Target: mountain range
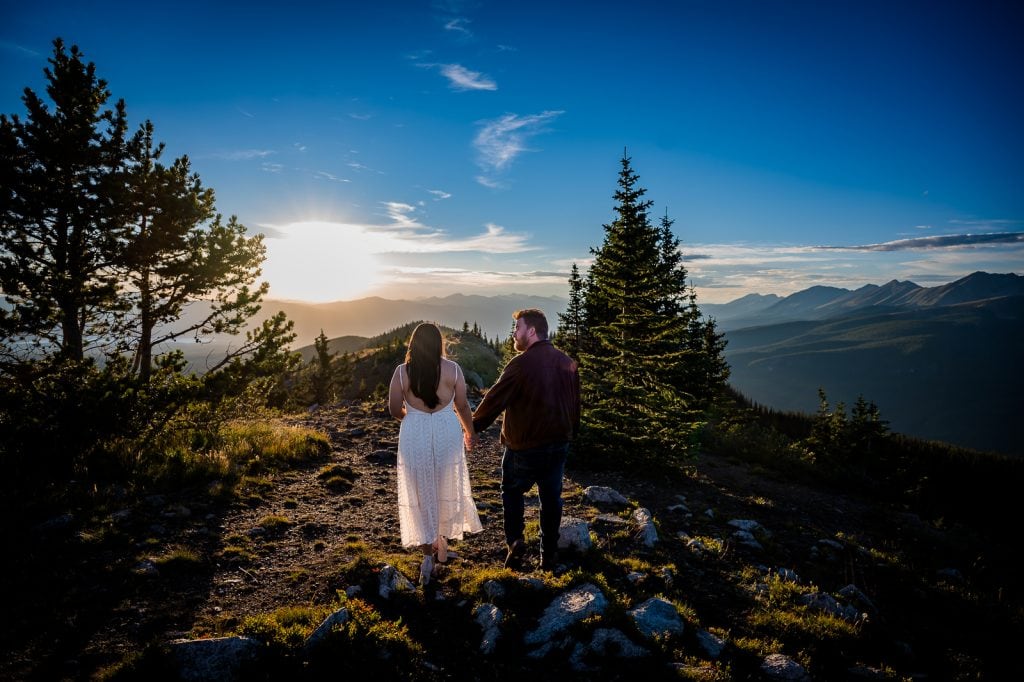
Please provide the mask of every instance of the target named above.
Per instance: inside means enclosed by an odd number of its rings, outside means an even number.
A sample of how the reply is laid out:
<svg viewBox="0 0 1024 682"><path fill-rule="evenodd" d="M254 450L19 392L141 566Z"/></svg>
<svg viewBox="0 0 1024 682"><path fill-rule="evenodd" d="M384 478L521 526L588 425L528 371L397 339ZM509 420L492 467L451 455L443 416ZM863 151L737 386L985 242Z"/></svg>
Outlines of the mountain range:
<svg viewBox="0 0 1024 682"><path fill-rule="evenodd" d="M489 296L454 294L444 297L433 297L414 300L397 300L375 297L319 304L281 300L269 300L264 303L260 316L264 318L282 309L295 324L296 347L311 344L322 328L328 338L347 335L372 337L415 320L431 321L459 330L465 322L471 327L476 323L488 338L506 338L513 326L512 314L517 310L527 308L538 308L544 311L552 325L557 324L557 314L564 311L567 302L562 298L524 295Z"/></svg>
<svg viewBox="0 0 1024 682"><path fill-rule="evenodd" d="M831 404L852 405L859 395L876 404L892 430L916 437L939 440L971 448L1024 456L1024 424L1019 417L1024 408L1018 385L1024 369L1024 276L976 272L952 283L928 288L897 280L881 286L869 285L853 291L819 285L784 298L746 297L728 304L701 307L708 314L717 317L728 341L725 353L731 369L730 383L744 395L762 405L779 410L813 413L818 407L818 388L824 389Z"/></svg>
<svg viewBox="0 0 1024 682"><path fill-rule="evenodd" d="M731 367L731 385L755 402L775 409L814 413L818 407L818 388L824 389L831 403L851 404L860 396L878 405L893 431L922 438L940 440L971 448L1024 455L1024 404L1016 388L1024 369L1024 276L978 272L934 288L897 280L852 290L820 285L786 296L751 294L725 304L702 304L703 314L716 319L728 342L724 353ZM519 308L540 307L554 325L567 304L564 298L521 295L489 296L456 295L415 300L372 298L320 304L267 300L257 321L282 309L295 324L294 349L310 345L322 329L331 340L342 336L371 337L416 320L431 320L453 328L477 324L488 338L507 336L512 326L511 314ZM217 345L179 344L201 372L207 355L216 355Z"/></svg>
<svg viewBox="0 0 1024 682"><path fill-rule="evenodd" d="M751 294L725 304L704 304L700 306L705 315L715 318L720 329L724 331L794 321L821 320L848 315L875 314L885 311L894 312L946 306L1002 297L1024 295L1024 276L1013 274L996 274L976 272L950 283L934 287L923 287L909 281L893 280L883 285L869 284L854 290L827 286L814 286L787 296Z"/></svg>

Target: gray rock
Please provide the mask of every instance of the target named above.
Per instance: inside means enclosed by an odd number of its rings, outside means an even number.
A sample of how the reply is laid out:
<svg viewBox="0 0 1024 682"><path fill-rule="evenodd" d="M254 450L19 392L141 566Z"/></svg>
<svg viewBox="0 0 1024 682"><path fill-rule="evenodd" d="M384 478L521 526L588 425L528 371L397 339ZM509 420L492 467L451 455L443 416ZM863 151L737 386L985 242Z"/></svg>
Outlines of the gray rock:
<svg viewBox="0 0 1024 682"><path fill-rule="evenodd" d="M489 580L483 583L483 591L491 601L499 601L505 597L506 593L505 587L500 583L494 580Z"/></svg>
<svg viewBox="0 0 1024 682"><path fill-rule="evenodd" d="M635 571L631 571L626 577L629 582L634 585L638 584L646 577L643 573Z"/></svg>
<svg viewBox="0 0 1024 682"><path fill-rule="evenodd" d="M362 587L358 585L354 585L346 588L345 593L348 598L352 598L362 593Z"/></svg>
<svg viewBox="0 0 1024 682"><path fill-rule="evenodd" d="M480 651L486 655L490 655L494 652L500 633L499 627L503 621L503 614L501 610L493 604L484 603L480 605L474 610L473 614L475 622L483 629L483 636L480 647Z"/></svg>
<svg viewBox="0 0 1024 682"><path fill-rule="evenodd" d="M386 563L381 569L379 573L379 595L383 598L388 600L393 592L414 591L415 587L409 580L394 567Z"/></svg>
<svg viewBox="0 0 1024 682"><path fill-rule="evenodd" d="M644 602L639 606L629 612L640 632L647 638L652 638L656 636L675 635L681 634L684 629L684 624L675 606L670 602L658 597L653 597Z"/></svg>
<svg viewBox="0 0 1024 682"><path fill-rule="evenodd" d="M701 630L697 632L697 642L710 659L717 659L721 654L726 644L725 640L710 632L705 630Z"/></svg>
<svg viewBox="0 0 1024 682"><path fill-rule="evenodd" d="M738 544L758 551L763 550L763 547L753 534L745 530L736 530L732 535Z"/></svg>
<svg viewBox="0 0 1024 682"><path fill-rule="evenodd" d="M589 524L584 520L572 517L563 517L560 524L559 530L558 549L565 549L573 548L583 552L592 546Z"/></svg>
<svg viewBox="0 0 1024 682"><path fill-rule="evenodd" d="M34 527L36 531L45 533L50 532L64 530L70 527L74 520L74 515L69 512L52 518L38 524Z"/></svg>
<svg viewBox="0 0 1024 682"><path fill-rule="evenodd" d="M714 519L714 514L713 509L709 508L705 510L704 515L710 519Z"/></svg>
<svg viewBox="0 0 1024 682"><path fill-rule="evenodd" d="M344 625L350 620L350 614L347 608L342 608L329 615L307 638L304 644L304 648L307 652L312 649L320 645L328 636L335 627Z"/></svg>
<svg viewBox="0 0 1024 682"><path fill-rule="evenodd" d="M770 679L775 680L783 680L797 682L804 682L810 680L808 673L802 666L792 659L782 654L770 654L764 659L760 668L763 673Z"/></svg>
<svg viewBox="0 0 1024 682"><path fill-rule="evenodd" d="M588 486L584 491L584 496L589 502L596 503L627 505L629 504L628 500L618 492L609 487L601 486Z"/></svg>
<svg viewBox="0 0 1024 682"><path fill-rule="evenodd" d="M878 610L876 606L869 597L853 584L849 584L839 590L838 594L849 602L859 610L873 617L878 616Z"/></svg>
<svg viewBox="0 0 1024 682"><path fill-rule="evenodd" d="M653 517L650 511L645 508L637 508L633 513L633 519L638 524L637 538L644 546L653 547L658 540L658 534L657 529L653 521Z"/></svg>
<svg viewBox="0 0 1024 682"><path fill-rule="evenodd" d="M733 519L727 522L732 527L752 533L757 532L766 532L763 526L758 522L754 520L742 519Z"/></svg>
<svg viewBox="0 0 1024 682"><path fill-rule="evenodd" d="M146 559L141 561L133 567L133 572L137 575L151 577L159 576L159 571L156 565L150 560Z"/></svg>
<svg viewBox="0 0 1024 682"><path fill-rule="evenodd" d="M810 593L802 595L797 601L811 609L851 621L857 620L860 615L859 611L853 607L848 605L842 606L828 593Z"/></svg>
<svg viewBox="0 0 1024 682"><path fill-rule="evenodd" d="M671 505L666 508L667 511L685 514L689 514L690 512L689 508L684 504L677 504Z"/></svg>
<svg viewBox="0 0 1024 682"><path fill-rule="evenodd" d="M649 651L643 647L631 641L624 633L617 629L607 628L599 628L594 631L591 642L587 648L597 654L607 656L615 656L621 658L637 658L649 655Z"/></svg>
<svg viewBox="0 0 1024 682"><path fill-rule="evenodd" d="M629 521L614 514L600 514L595 517L595 521L598 521L614 525L628 525Z"/></svg>
<svg viewBox="0 0 1024 682"><path fill-rule="evenodd" d="M592 615L603 614L608 606L608 600L595 585L588 583L560 595L547 607L540 619L536 628L525 635L524 640L528 645L537 645L545 642L549 642L572 625Z"/></svg>
<svg viewBox="0 0 1024 682"><path fill-rule="evenodd" d="M265 647L256 640L244 637L224 637L218 638L191 640L175 640L170 643L171 654L179 668L178 672L180 679L188 681L223 681L241 679L243 665L256 662Z"/></svg>
<svg viewBox="0 0 1024 682"><path fill-rule="evenodd" d="M948 568L937 569L936 574L937 578L943 581L956 584L964 583L964 578L962 573L958 569L947 567Z"/></svg>
<svg viewBox="0 0 1024 682"><path fill-rule="evenodd" d="M799 583L800 579L797 573L792 569L780 567L776 572L779 578L785 582Z"/></svg>

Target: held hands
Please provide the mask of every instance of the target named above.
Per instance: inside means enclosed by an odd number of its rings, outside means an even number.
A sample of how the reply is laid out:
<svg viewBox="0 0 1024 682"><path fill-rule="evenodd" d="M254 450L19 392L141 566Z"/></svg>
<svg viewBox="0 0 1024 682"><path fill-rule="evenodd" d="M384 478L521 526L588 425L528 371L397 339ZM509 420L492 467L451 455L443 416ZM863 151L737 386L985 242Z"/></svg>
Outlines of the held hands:
<svg viewBox="0 0 1024 682"><path fill-rule="evenodd" d="M469 452L473 450L479 440L479 436L475 433L464 432L464 446L466 451Z"/></svg>

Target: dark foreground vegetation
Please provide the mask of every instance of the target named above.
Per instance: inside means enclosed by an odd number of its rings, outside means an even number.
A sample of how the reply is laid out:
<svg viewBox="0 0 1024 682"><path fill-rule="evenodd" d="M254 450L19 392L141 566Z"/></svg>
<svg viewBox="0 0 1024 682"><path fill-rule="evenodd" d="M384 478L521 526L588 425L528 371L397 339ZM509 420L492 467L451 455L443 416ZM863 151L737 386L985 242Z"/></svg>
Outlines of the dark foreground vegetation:
<svg viewBox="0 0 1024 682"><path fill-rule="evenodd" d="M622 157L611 221L585 278L574 266L555 342L579 361L584 399L583 431L572 456L565 498L567 513L589 524L590 548L568 552L558 572L518 575L501 568L499 448L492 433L472 460L474 490L487 522L484 533L459 545L463 559L445 570L431 588L383 596L377 585L386 565L415 577L417 559L397 545L393 496L397 425L383 413L383 388L402 356L409 326L341 350L322 334L305 355L289 350L291 324L280 314L247 331L267 286L257 282L263 242L232 219L224 222L184 156L165 166L148 121L130 136L123 102L104 110L111 95L78 50L57 41L47 74L50 105L27 89L25 118L0 116L0 329L4 342L0 359L0 538L8 558L0 676L14 678L160 679L178 675L167 648L171 639L245 634L262 652L259 665L242 672L251 679L320 678L344 668L388 678L433 679L587 675L611 678L759 679L766 656L783 653L817 679L986 679L1022 667L1015 655L1024 602L1010 555L1015 523L1008 502L1024 482L1021 462L891 435L878 409L865 399L833 407L822 390L817 415L782 414L751 404L729 390L723 337L700 310L667 215L655 225L629 157ZM576 623L544 654L524 643L553 599L578 586L599 590L608 607ZM512 351L506 341L484 339L470 324L447 331L451 353L478 389L491 384ZM187 372L181 354L159 352L164 340L234 333L246 336L201 376ZM684 624L682 631L647 639L628 615L653 596L669 602ZM484 656L475 608L491 605L505 614L496 648ZM851 585L864 598L848 618L812 607L805 597L828 601ZM325 616L342 607L348 616L312 651L305 640ZM611 509L587 496L588 485L610 486L626 497ZM641 541L636 519L649 517L658 539ZM209 314L186 324L182 311L195 303ZM730 520L754 530L739 539Z"/></svg>

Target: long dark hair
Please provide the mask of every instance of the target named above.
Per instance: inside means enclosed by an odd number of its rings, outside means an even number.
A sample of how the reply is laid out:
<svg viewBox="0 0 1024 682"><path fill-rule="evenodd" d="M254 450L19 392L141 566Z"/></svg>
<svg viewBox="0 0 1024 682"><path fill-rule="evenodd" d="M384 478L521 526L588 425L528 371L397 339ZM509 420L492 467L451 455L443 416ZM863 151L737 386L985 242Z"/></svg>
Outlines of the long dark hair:
<svg viewBox="0 0 1024 682"><path fill-rule="evenodd" d="M410 382L410 390L431 410L440 403L437 392L440 381L440 359L445 356L443 338L438 326L430 323L420 323L412 333L405 359Z"/></svg>

